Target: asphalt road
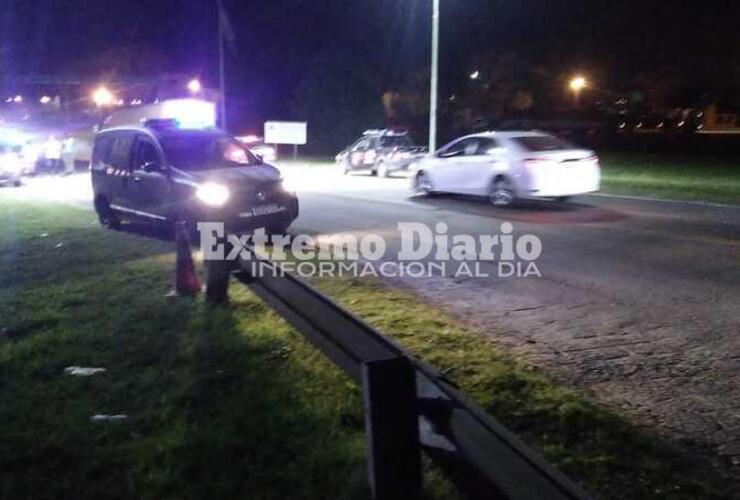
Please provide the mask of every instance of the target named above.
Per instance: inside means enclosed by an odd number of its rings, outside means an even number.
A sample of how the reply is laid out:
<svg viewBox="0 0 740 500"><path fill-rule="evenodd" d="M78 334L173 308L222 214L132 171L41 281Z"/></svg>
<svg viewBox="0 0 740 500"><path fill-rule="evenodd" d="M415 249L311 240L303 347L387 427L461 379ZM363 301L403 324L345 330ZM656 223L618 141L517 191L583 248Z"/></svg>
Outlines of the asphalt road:
<svg viewBox="0 0 740 500"><path fill-rule="evenodd" d="M524 361L540 367L563 382L586 391L600 401L630 413L633 418L676 439L694 442L740 475L740 208L595 196L581 196L566 206L548 202L529 203L515 209L497 209L478 199L447 195L422 199L409 197L407 180L400 178L379 179L360 174L343 177L330 165L284 166L287 181L300 193L301 213L291 232L323 235L349 232L360 236L371 233L385 237L389 256L401 248L398 222L446 223L451 234L487 235L499 233L502 222L513 223L515 235L533 234L542 240L542 255L536 262L542 277L498 278L494 264L484 263L481 269L491 278L436 276L429 278L391 278L393 284L407 288L447 310ZM81 175L62 179L36 179L18 190L2 192L18 198L52 200L90 206L89 178Z"/></svg>
<svg viewBox="0 0 740 500"><path fill-rule="evenodd" d="M409 197L407 179L381 179L359 174L341 178L332 168L287 168L286 177L299 189L302 211L294 226L295 231L316 234L351 232L359 236L373 232L387 238L390 254L401 248L397 222L446 223L451 234L499 234L502 222L512 222L515 235L534 234L542 240L543 251L536 263L543 277L498 278L494 264L482 265L492 278L446 277L391 279L461 318L528 363L542 367L557 378L631 414L634 418L675 438L697 442L737 472L740 461L740 208L586 195L567 205L537 201L512 209L497 209L478 199L450 195L422 199Z"/></svg>

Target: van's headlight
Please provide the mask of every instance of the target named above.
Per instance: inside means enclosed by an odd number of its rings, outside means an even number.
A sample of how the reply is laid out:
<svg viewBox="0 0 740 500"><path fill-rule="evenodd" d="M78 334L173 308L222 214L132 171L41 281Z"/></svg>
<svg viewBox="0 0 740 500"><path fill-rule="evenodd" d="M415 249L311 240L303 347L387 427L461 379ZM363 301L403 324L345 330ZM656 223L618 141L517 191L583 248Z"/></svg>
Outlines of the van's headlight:
<svg viewBox="0 0 740 500"><path fill-rule="evenodd" d="M223 206L228 201L230 194L229 190L227 187L220 184L212 183L205 183L197 188L196 195L199 200L208 205L215 206Z"/></svg>

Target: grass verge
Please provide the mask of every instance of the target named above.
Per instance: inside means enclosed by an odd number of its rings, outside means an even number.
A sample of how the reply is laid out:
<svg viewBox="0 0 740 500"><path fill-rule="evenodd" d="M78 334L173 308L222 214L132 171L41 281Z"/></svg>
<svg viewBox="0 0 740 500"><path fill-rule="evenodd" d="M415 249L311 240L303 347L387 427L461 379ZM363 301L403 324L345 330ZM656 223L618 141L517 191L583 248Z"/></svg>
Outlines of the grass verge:
<svg viewBox="0 0 740 500"><path fill-rule="evenodd" d="M170 287L174 260L170 243L99 229L91 211L69 207L11 202L0 197L0 436L0 495L4 498L366 498L361 390L244 288L233 286L231 307L208 309L200 299L171 301L163 297ZM471 397L601 498L727 498L730 490L706 463L639 431L616 416L528 368L516 364L488 343L414 297L373 280L321 279L314 284L378 328L388 332L414 352L447 372ZM451 498L456 494L433 468L426 486L428 498ZM87 379L62 374L71 365L105 367L107 371ZM89 417L99 413L128 415L120 422L92 422Z"/></svg>
<svg viewBox="0 0 740 500"><path fill-rule="evenodd" d="M607 193L643 196L681 200L688 200L735 204L740 205L740 159L683 156L654 153L600 153L602 168L602 190Z"/></svg>

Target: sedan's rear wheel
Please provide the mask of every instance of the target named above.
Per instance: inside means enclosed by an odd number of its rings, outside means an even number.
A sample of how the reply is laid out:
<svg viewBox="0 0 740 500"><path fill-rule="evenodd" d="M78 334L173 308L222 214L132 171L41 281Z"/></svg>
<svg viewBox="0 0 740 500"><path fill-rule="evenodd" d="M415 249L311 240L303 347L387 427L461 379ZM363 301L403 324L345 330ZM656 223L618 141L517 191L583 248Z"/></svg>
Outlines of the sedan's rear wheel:
<svg viewBox="0 0 740 500"><path fill-rule="evenodd" d="M515 194L511 184L506 178L499 178L493 182L489 196L490 203L498 207L507 207L512 205L515 201Z"/></svg>

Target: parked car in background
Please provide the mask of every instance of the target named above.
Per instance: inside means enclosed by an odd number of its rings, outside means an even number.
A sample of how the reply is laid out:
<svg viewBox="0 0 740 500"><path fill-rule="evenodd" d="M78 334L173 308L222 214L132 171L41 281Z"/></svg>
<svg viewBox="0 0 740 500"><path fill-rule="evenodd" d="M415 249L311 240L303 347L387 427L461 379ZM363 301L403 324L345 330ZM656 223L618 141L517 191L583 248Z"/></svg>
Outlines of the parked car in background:
<svg viewBox="0 0 740 500"><path fill-rule="evenodd" d="M0 185L6 185L21 186L22 165L23 166L20 156L14 148L2 145L0 145Z"/></svg>
<svg viewBox="0 0 740 500"><path fill-rule="evenodd" d="M572 196L598 191L600 187L600 168L598 156L592 151L580 148L556 136L536 131L508 131L504 132L490 132L466 136L452 141L436 152L416 162L411 175L413 192L418 195L427 195L439 192L446 192L485 196L496 206L508 206L522 198L547 198L566 201Z"/></svg>
<svg viewBox="0 0 740 500"><path fill-rule="evenodd" d="M413 162L424 156L426 148L415 145L406 131L382 130L368 130L359 138L336 156L335 160L345 174L358 170L369 170L371 174L385 177L395 172L407 170Z"/></svg>
<svg viewBox="0 0 740 500"><path fill-rule="evenodd" d="M246 145L249 150L260 157L267 162L275 162L277 159L277 151L275 147L264 143L264 138L254 135L236 136L239 141Z"/></svg>

